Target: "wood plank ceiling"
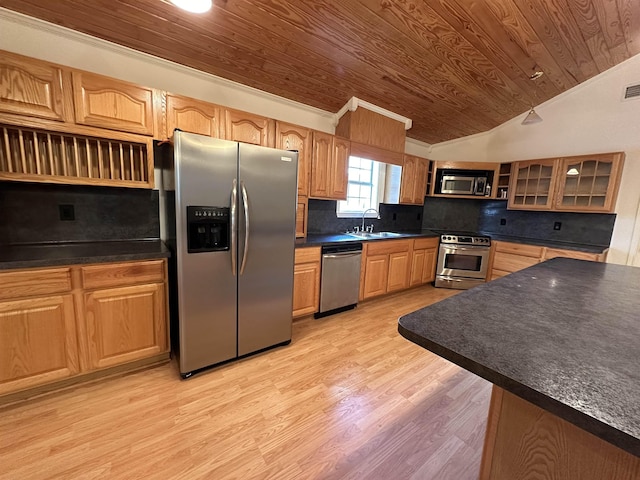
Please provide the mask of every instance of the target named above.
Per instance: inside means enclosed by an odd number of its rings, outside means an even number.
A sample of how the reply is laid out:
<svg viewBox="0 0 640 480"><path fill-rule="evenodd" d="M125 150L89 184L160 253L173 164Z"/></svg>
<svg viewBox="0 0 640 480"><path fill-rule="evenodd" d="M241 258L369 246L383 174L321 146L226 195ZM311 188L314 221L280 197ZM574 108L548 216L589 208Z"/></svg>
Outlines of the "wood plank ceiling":
<svg viewBox="0 0 640 480"><path fill-rule="evenodd" d="M95 36L334 113L353 96L413 119L413 126L406 135L430 144L486 131L640 52L640 0L214 0L214 9L202 15L187 14L164 0L2 0L3 7ZM546 74L534 82L528 76L538 69Z"/></svg>

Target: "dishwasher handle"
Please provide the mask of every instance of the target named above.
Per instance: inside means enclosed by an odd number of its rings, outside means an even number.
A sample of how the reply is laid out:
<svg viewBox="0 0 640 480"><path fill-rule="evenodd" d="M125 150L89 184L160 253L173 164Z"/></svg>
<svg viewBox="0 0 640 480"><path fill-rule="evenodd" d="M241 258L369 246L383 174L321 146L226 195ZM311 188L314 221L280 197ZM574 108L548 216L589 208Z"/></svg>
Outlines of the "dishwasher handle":
<svg viewBox="0 0 640 480"><path fill-rule="evenodd" d="M357 251L353 252L346 252L330 254L323 254L323 258L329 258L327 259L338 258L343 258L348 257L361 256L361 251Z"/></svg>

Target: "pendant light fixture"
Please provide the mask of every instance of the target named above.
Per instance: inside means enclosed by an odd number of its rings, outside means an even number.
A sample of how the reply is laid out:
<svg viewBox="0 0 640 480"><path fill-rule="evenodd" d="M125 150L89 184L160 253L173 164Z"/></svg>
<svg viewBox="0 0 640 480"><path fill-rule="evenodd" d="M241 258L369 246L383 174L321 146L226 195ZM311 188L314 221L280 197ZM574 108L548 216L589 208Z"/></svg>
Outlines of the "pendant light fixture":
<svg viewBox="0 0 640 480"><path fill-rule="evenodd" d="M192 13L204 13L211 9L212 5L212 0L170 0L172 4L182 9Z"/></svg>
<svg viewBox="0 0 640 480"><path fill-rule="evenodd" d="M542 122L542 118L535 112L533 103L529 112L521 123L523 125L528 125L537 123ZM534 69L534 73L528 77L529 79L535 82L538 79L544 75L544 72L540 70ZM534 83L534 95L537 99L537 93L536 95L537 88Z"/></svg>
<svg viewBox="0 0 640 480"><path fill-rule="evenodd" d="M536 113L533 106L532 106L529 112L522 122L520 123L523 125L527 125L542 122L542 118Z"/></svg>

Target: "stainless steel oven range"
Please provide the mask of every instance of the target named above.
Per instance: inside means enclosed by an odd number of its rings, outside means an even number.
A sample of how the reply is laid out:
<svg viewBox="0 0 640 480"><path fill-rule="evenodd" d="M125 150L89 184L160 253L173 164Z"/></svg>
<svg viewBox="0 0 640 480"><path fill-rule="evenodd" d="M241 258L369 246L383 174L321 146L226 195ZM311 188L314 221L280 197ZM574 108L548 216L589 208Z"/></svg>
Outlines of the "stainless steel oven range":
<svg viewBox="0 0 640 480"><path fill-rule="evenodd" d="M491 241L489 236L473 235L441 234L436 272L435 286L440 287L460 289L467 289L485 282L487 276Z"/></svg>

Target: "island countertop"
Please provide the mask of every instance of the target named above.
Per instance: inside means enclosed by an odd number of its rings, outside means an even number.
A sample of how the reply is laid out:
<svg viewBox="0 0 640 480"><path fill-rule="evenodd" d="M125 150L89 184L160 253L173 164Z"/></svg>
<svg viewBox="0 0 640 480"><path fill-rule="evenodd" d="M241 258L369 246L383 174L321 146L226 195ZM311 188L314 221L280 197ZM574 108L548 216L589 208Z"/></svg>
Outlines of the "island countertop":
<svg viewBox="0 0 640 480"><path fill-rule="evenodd" d="M405 338L474 373L502 388L562 418L640 458L640 284L640 268L561 258L556 258L466 291L400 318L399 331Z"/></svg>

